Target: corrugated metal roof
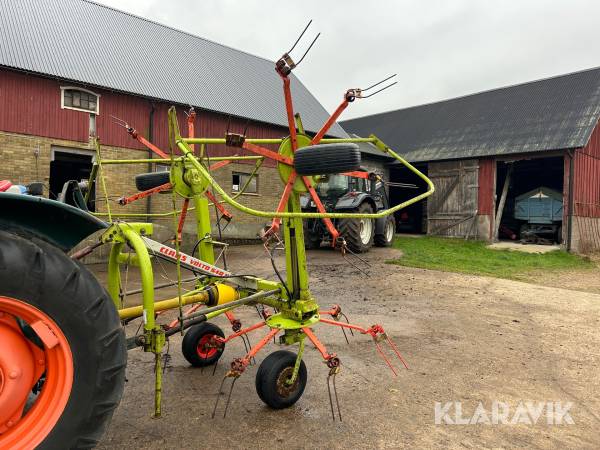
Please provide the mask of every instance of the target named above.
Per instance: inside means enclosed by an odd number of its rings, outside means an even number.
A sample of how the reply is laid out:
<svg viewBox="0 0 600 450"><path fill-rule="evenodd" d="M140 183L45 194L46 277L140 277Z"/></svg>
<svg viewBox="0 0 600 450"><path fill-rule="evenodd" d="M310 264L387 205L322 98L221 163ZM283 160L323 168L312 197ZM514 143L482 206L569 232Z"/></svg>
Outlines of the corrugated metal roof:
<svg viewBox="0 0 600 450"><path fill-rule="evenodd" d="M600 68L583 71L484 92L444 101L374 115L340 122L347 131L361 136L376 135L392 148L412 162L466 158L584 147L588 141L600 115Z"/></svg>
<svg viewBox="0 0 600 450"><path fill-rule="evenodd" d="M287 126L281 82L274 69L274 62L120 11L85 0L0 0L0 65L134 94L205 109L273 124ZM295 110L301 113L306 130L317 131L328 116L327 111L296 77L292 75L292 89ZM335 136L347 137L342 128L336 124L329 133Z"/></svg>

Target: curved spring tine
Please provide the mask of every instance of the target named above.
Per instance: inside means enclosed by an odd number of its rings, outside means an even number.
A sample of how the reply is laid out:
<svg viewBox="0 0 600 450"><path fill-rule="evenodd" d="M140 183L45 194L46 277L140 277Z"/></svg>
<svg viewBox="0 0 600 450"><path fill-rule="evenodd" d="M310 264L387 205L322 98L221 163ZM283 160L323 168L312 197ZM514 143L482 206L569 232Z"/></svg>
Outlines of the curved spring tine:
<svg viewBox="0 0 600 450"><path fill-rule="evenodd" d="M335 395L335 399L337 407L339 420L342 421L341 410L338 397L336 383L336 377L337 373L333 375L332 383L333 381L333 388Z"/></svg>
<svg viewBox="0 0 600 450"><path fill-rule="evenodd" d="M230 402L234 386L237 379L237 377L234 377L232 381L227 399L223 415L223 418L226 418L226 416Z"/></svg>
<svg viewBox="0 0 600 450"><path fill-rule="evenodd" d="M211 418L214 418L215 416L219 401L222 393L222 389L226 379L228 378L227 375L225 375L222 380L221 385L220 383L219 389L217 393L217 397L215 402L211 416Z"/></svg>
<svg viewBox="0 0 600 450"><path fill-rule="evenodd" d="M213 369L212 376L214 376L215 375L218 362L218 359L213 365Z"/></svg>
<svg viewBox="0 0 600 450"><path fill-rule="evenodd" d="M288 54L292 52L296 46L307 30L311 24L312 23L312 19L311 19L306 26L297 39L290 50L286 53Z"/></svg>
<svg viewBox="0 0 600 450"><path fill-rule="evenodd" d="M343 326L342 328L341 326L341 329L343 333L346 343L349 345L349 341L345 331Z"/></svg>
<svg viewBox="0 0 600 450"><path fill-rule="evenodd" d="M376 91L375 92L365 96L362 96L362 98L368 98L373 96L391 87L396 84L398 83L396 82L394 82Z"/></svg>
<svg viewBox="0 0 600 450"><path fill-rule="evenodd" d="M394 74L372 85L367 88L362 89L363 93L365 91L367 91L395 77L398 74Z"/></svg>
<svg viewBox="0 0 600 450"><path fill-rule="evenodd" d="M318 33L303 55L300 59L295 65L296 67L301 63L313 46L317 40L319 38L321 33Z"/></svg>
<svg viewBox="0 0 600 450"><path fill-rule="evenodd" d="M344 313L340 312L340 314L345 320L347 324L350 324L349 319L347 317ZM352 328L349 328L351 335L352 336L354 336Z"/></svg>
<svg viewBox="0 0 600 450"><path fill-rule="evenodd" d="M113 115L110 115L111 118L114 119L113 122L125 128L129 128L129 127L128 123L124 120L117 117Z"/></svg>
<svg viewBox="0 0 600 450"><path fill-rule="evenodd" d="M339 403L339 399L338 397L336 383L335 383L337 372L330 371L327 378L327 386L330 405L332 416L332 418L335 422L335 415L333 403L333 398L335 398L336 405L337 407L339 420L342 421L341 411ZM330 384L330 380L332 380L333 390L333 397L332 394L332 390Z"/></svg>

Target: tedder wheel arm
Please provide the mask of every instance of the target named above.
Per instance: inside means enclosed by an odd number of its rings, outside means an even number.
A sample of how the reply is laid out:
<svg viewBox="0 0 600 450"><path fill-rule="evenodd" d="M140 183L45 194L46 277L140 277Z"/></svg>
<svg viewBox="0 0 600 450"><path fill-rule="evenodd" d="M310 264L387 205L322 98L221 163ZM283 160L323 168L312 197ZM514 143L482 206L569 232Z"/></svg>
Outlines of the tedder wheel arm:
<svg viewBox="0 0 600 450"><path fill-rule="evenodd" d="M342 142L346 143L359 142L371 142L383 153L390 155L425 182L428 188L426 192L420 194L393 207L374 213L363 214L359 213L347 213L293 212L264 211L251 208L241 204L231 197L216 181L209 172L196 158L190 149L189 144L206 143L225 144L225 139L206 139L200 138L188 139L177 136L175 141L177 146L193 165L223 199L228 204L245 213L259 217L274 218L316 218L320 219L329 218L335 219L340 218L368 218L373 219L382 218L432 195L435 189L431 180L415 167L387 146L375 136L371 134L370 138L324 139L320 142ZM275 138L273 143L282 142Z"/></svg>

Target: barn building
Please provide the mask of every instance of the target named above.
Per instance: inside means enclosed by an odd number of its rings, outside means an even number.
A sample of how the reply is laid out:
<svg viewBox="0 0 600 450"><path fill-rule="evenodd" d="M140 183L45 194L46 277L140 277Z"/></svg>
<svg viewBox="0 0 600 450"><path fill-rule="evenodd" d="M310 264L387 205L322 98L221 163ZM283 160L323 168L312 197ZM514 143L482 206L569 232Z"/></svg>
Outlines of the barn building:
<svg viewBox="0 0 600 450"><path fill-rule="evenodd" d="M397 230L460 237L475 237L486 240L501 238L518 238L523 226L536 220L525 217L520 209L525 193L541 205L550 195L559 199L553 204L555 239L562 242L567 249L580 252L594 251L600 248L600 82L600 68L596 68L424 105L364 117L340 122L347 132L363 136L373 133L428 175L436 185L436 192L424 203L417 204L397 213ZM388 166L391 181L408 181L411 177L395 163ZM391 188L390 195L393 205L415 193L405 189Z"/></svg>
<svg viewBox="0 0 600 450"><path fill-rule="evenodd" d="M93 142L96 136L100 138L104 158L121 159L147 158L153 156L117 123L115 118L123 119L163 150L168 150L167 110L172 105L177 106L182 133L186 130L186 112L192 105L197 112L196 135L223 137L227 129L260 138L279 138L288 135L281 80L274 70L274 62L123 12L85 0L0 0L0 174L0 178L22 184L44 181L51 197L55 197L66 180L88 178L95 155ZM273 164L267 161L241 201L251 207L275 210L283 188ZM316 132L328 117L327 111L296 77L291 76L294 108L301 113L305 130ZM130 166L106 167L112 198L135 193L133 178L136 173L162 169L157 163L146 167ZM264 221L233 211L234 219L225 231L229 237L253 238ZM229 165L214 174L223 187L233 192L252 171L252 165L239 163ZM172 209L171 195L160 195L127 206L129 213L161 212ZM211 157L241 152L217 146L207 146ZM330 131L332 137L348 137L337 123ZM96 195L96 211L105 211L103 199ZM112 209L118 211L119 206L114 203Z"/></svg>

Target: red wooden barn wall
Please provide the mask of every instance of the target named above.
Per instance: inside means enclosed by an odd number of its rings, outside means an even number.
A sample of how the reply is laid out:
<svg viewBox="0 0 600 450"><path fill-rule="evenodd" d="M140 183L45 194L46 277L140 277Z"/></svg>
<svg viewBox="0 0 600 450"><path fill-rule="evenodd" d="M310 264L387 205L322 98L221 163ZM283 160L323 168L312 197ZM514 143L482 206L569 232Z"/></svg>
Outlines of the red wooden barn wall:
<svg viewBox="0 0 600 450"><path fill-rule="evenodd" d="M587 217L600 217L600 126L597 124L586 146L574 152L574 158L573 199L574 204L573 215ZM569 158L565 157L565 192L568 192ZM568 201L568 195L565 194L565 201ZM566 207L564 211L569 211Z"/></svg>
<svg viewBox="0 0 600 450"><path fill-rule="evenodd" d="M61 109L60 86L78 85L74 83L52 79L0 68L0 131L76 141L87 142L89 137L89 113L65 109ZM100 95L99 114L96 120L97 134L102 144L114 146L144 150L145 148L126 133L125 129L115 123L111 115L125 120L143 135L148 138L151 110L154 105L153 134L153 142L163 150L168 150L168 135L167 112L171 104L101 89L87 88ZM246 126L246 119L234 118L229 119L227 115L206 111L197 111L196 128L196 136L223 137L228 125L231 132L242 133ZM257 122L249 122L247 132L248 136L260 138L279 138L288 134L286 128ZM234 153L245 154L237 149L227 149L223 146L213 146L209 149L212 156L225 155ZM183 135L187 135L186 107L178 106L179 125Z"/></svg>
<svg viewBox="0 0 600 450"><path fill-rule="evenodd" d="M485 216L489 216L489 223L490 225L487 238L491 238L494 220L493 220L495 212L495 189L496 167L496 162L494 158L480 158L479 161L478 184L478 215Z"/></svg>

